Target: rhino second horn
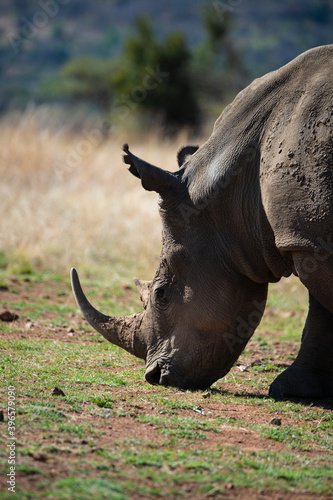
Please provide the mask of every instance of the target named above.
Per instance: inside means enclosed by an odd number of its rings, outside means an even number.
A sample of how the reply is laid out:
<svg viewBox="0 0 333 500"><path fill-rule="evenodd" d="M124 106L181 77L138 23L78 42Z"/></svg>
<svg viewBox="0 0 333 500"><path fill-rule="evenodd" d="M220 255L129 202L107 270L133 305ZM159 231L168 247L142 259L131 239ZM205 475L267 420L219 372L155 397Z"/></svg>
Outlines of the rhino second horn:
<svg viewBox="0 0 333 500"><path fill-rule="evenodd" d="M77 271L73 267L71 270L71 280L73 292L78 306L83 315L90 325L106 339L112 343L124 349L130 353L142 359L146 359L147 348L142 337L141 326L144 315L144 312L122 317L115 317L104 315L92 306L85 296L80 283Z"/></svg>
<svg viewBox="0 0 333 500"><path fill-rule="evenodd" d="M128 144L124 144L123 148L124 154L123 159L124 163L130 166L128 170L135 176L141 179L141 181L143 188L149 191L154 191L161 195L162 197L171 193L177 195L182 192L184 188L178 178L172 173L150 164L139 158L129 151L129 147Z"/></svg>
<svg viewBox="0 0 333 500"><path fill-rule="evenodd" d="M145 310L147 306L149 299L150 290L152 282L153 281L145 281L135 277L133 280L140 294L140 298L144 308Z"/></svg>

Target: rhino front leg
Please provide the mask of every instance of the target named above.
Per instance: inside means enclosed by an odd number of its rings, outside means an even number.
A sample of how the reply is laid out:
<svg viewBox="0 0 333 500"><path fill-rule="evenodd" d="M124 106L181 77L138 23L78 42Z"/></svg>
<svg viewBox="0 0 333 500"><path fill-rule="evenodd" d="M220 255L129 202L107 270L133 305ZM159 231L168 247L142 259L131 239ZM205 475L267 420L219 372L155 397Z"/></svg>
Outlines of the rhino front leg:
<svg viewBox="0 0 333 500"><path fill-rule="evenodd" d="M301 347L297 357L290 367L280 374L271 385L269 394L274 397L293 397L318 398L333 397L333 314L323 306L309 293L309 310L302 337Z"/></svg>

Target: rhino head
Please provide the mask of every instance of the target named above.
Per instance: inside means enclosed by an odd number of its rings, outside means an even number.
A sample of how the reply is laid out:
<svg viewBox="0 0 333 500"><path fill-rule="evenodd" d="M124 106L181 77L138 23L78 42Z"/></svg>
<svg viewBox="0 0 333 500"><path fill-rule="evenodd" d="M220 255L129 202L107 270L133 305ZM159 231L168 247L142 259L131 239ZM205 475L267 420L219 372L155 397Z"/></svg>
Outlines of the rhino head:
<svg viewBox="0 0 333 500"><path fill-rule="evenodd" d="M77 303L87 321L108 340L136 356L145 360L146 366L145 378L149 383L174 386L184 389L200 389L208 387L215 381L226 374L240 354L260 321L266 299L267 285L254 282L236 269L233 263L232 241L223 231L223 215L216 211L216 203L201 203L199 208L194 205L191 193L191 163L198 147L186 147L178 153L179 170L171 173L149 164L133 155L125 144L124 162L129 165L129 171L140 179L144 189L159 193L159 209L162 222L162 249L159 267L152 282L134 280L139 290L144 308L143 312L126 317L111 317L98 312L88 301L83 293L75 268L71 271L72 286Z"/></svg>

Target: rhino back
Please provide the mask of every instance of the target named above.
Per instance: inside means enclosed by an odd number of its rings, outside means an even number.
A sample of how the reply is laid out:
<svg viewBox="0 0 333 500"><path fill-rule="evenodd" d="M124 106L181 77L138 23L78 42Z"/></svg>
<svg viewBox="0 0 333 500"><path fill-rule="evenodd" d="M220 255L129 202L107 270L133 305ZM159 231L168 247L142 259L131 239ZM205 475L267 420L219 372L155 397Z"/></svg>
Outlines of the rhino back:
<svg viewBox="0 0 333 500"><path fill-rule="evenodd" d="M333 136L332 132L333 120L333 48L331 47L313 52L302 63L289 81L278 105L272 112L269 125L264 132L261 149L261 189L264 208L275 235L275 242L280 251L306 248L313 249L321 247L318 242L330 235L333 227Z"/></svg>
<svg viewBox="0 0 333 500"><path fill-rule="evenodd" d="M252 224L246 214L255 207L257 216L256 226L269 225L273 233L276 247L280 250L300 248L315 248L318 237L331 231L333 220L333 139L332 135L333 115L333 44L309 50L278 70L257 79L241 92L216 121L212 136L196 153L185 171L191 198L195 205L205 205L212 192L215 203L219 197L222 211L228 215L228 220L235 223L233 227L241 225L245 234L245 224Z"/></svg>

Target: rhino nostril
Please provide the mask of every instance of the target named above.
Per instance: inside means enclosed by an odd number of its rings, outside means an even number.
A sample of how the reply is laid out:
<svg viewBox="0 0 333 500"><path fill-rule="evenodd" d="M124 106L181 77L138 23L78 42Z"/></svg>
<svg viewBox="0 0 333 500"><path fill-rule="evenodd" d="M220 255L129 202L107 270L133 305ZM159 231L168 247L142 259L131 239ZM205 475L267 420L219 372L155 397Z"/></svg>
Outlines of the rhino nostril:
<svg viewBox="0 0 333 500"><path fill-rule="evenodd" d="M159 367L158 363L155 363L152 368L148 369L145 374L145 378L147 382L153 385L157 385L160 383L161 371L160 367Z"/></svg>
<svg viewBox="0 0 333 500"><path fill-rule="evenodd" d="M159 383L160 385L167 386L173 385L172 381L170 378L169 372L163 369L162 368Z"/></svg>

